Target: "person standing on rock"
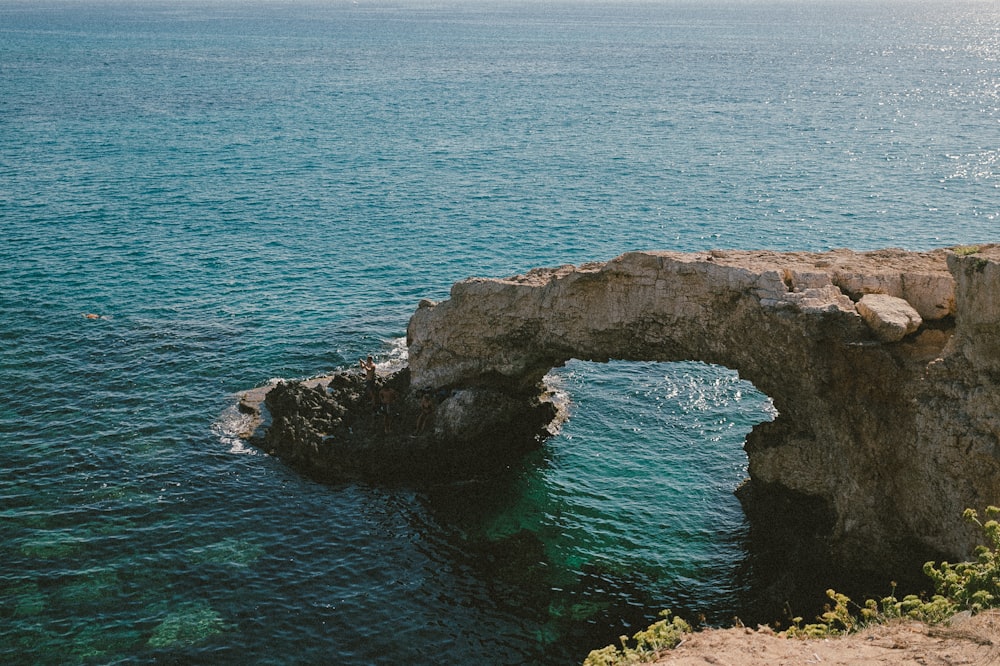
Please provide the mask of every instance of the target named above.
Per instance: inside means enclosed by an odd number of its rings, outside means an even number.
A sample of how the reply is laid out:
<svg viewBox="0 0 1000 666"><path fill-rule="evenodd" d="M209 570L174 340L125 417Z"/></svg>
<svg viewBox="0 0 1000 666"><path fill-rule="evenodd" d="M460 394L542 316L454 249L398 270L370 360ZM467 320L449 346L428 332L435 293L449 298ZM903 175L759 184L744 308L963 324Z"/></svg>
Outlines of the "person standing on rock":
<svg viewBox="0 0 1000 666"><path fill-rule="evenodd" d="M366 394L371 401L372 409L377 410L379 406L379 401L376 389L376 365L371 354L365 359L359 360L359 366L365 370L365 386Z"/></svg>
<svg viewBox="0 0 1000 666"><path fill-rule="evenodd" d="M392 419L392 410L398 397L397 391L388 385L384 385L379 392L379 398L381 402L381 408L383 412L383 419L384 431L387 435L391 431Z"/></svg>
<svg viewBox="0 0 1000 666"><path fill-rule="evenodd" d="M420 401L420 413L417 418L415 434L421 434L425 428L429 426L434 414L435 408L435 403L430 391L422 391Z"/></svg>

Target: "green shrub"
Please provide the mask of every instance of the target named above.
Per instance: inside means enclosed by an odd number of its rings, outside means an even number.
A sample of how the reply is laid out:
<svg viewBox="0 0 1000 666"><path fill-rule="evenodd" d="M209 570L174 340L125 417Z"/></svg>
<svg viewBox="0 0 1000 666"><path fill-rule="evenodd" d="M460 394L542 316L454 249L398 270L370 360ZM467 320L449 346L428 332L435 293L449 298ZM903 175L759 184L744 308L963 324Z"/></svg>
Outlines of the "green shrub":
<svg viewBox="0 0 1000 666"><path fill-rule="evenodd" d="M671 611L665 610L660 613L662 619L642 631L637 632L633 637L635 647L628 646L628 637L623 635L620 639L622 646L620 650L613 645L597 650L591 651L584 662L584 666L625 666L648 663L657 659L661 653L676 646L680 642L683 635L691 632L691 627L683 620L677 617L670 619Z"/></svg>
<svg viewBox="0 0 1000 666"><path fill-rule="evenodd" d="M935 624L945 621L958 612L969 611L976 613L989 608L1000 607L1000 523L993 518L1000 516L1000 507L990 506L985 509L986 522L982 522L974 509L967 509L962 517L979 528L985 536L986 544L976 547L976 561L955 564L927 562L923 569L935 584L935 593L929 601L912 594L898 600L895 596L896 583L892 583L892 593L878 601L869 598L863 607L857 606L847 596L830 589L826 593L832 604L828 604L816 623L802 625L802 617L793 618L792 625L782 634L790 638L818 638L847 634L869 625L904 618ZM661 620L634 635L635 647L629 647L627 636L620 636L622 647L609 646L590 652L583 666L630 666L654 662L663 652L676 646L692 628L680 618L670 619L670 611L663 611Z"/></svg>
<svg viewBox="0 0 1000 666"><path fill-rule="evenodd" d="M855 628L858 622L857 617L851 613L849 607L850 599L845 595L828 588L826 595L833 602L833 606L827 605L823 614L817 618L818 622L802 626L802 617L797 617L792 620L793 626L784 632L786 636L796 638L820 638L848 633Z"/></svg>
<svg viewBox="0 0 1000 666"><path fill-rule="evenodd" d="M990 519L983 523L975 510L967 509L964 513L964 518L979 527L986 537L987 545L979 545L975 550L976 560L952 565L943 561L939 567L932 562L924 564L924 572L935 584L936 592L949 600L956 606L956 610L968 610L974 613L1000 605L1000 524L994 518L1000 514L1000 508L992 506L986 508L985 515Z"/></svg>
<svg viewBox="0 0 1000 666"><path fill-rule="evenodd" d="M848 633L857 628L898 618L905 618L933 624L945 621L958 612L969 611L976 613L986 609L1000 606L1000 523L993 519L1000 514L1000 507L990 506L984 511L989 520L982 522L974 509L966 509L963 515L965 520L979 527L988 545L977 546L975 561L954 564L927 562L922 569L935 585L935 593L929 601L912 594L898 600L895 596L895 583L891 584L894 592L878 602L868 599L856 618L849 612L850 599L829 589L826 593L834 603L818 619L818 623L801 626L802 618L793 618L794 626L784 633L790 637L820 637Z"/></svg>

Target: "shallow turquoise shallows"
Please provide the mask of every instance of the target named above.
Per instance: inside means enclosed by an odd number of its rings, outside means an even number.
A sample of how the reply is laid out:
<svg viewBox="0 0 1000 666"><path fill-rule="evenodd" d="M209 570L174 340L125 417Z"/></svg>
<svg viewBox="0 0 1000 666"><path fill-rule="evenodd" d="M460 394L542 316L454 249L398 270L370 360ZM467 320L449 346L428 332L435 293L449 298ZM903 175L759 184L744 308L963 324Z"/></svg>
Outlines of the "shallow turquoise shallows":
<svg viewBox="0 0 1000 666"><path fill-rule="evenodd" d="M855 2L779 0L634 1L224 0L7 0L0 4L0 375L0 662L18 664L388 664L567 665L653 620L662 608L720 623L747 611L747 525L733 491L747 473L742 440L753 425L775 417L769 400L729 370L698 364L571 364L552 377L571 402L572 420L540 450L499 478L433 487L322 486L239 441L234 393L278 378L313 377L374 353L386 366L401 361L406 321L421 298L443 299L454 281L470 276L506 276L538 266L605 260L632 249L924 249L1000 238L1000 6L989 0Z"/></svg>

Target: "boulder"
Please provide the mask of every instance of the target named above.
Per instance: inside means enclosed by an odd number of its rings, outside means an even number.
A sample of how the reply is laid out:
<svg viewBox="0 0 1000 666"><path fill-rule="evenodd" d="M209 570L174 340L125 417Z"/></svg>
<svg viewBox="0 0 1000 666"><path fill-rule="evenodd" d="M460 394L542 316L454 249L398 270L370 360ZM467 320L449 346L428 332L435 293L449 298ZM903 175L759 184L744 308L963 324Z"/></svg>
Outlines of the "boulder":
<svg viewBox="0 0 1000 666"><path fill-rule="evenodd" d="M885 342L897 342L918 329L923 322L918 312L904 299L884 294L867 294L859 300L856 306L860 315L872 330L876 337Z"/></svg>

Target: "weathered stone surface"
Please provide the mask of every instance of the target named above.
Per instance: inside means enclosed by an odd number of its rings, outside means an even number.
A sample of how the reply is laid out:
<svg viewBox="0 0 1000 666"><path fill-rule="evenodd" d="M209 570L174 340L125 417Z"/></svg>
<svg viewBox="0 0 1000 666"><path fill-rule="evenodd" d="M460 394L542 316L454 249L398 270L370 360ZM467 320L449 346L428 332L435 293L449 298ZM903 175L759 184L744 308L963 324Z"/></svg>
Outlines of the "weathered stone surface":
<svg viewBox="0 0 1000 666"><path fill-rule="evenodd" d="M879 339L885 342L897 342L907 335L916 331L922 323L919 313L904 299L884 294L867 294L859 300L856 307L861 316Z"/></svg>
<svg viewBox="0 0 1000 666"><path fill-rule="evenodd" d="M413 385L508 393L514 402L535 394L545 373L571 359L603 361L610 359L668 361L698 360L733 368L772 398L779 415L773 422L757 425L747 439L750 485L758 497L786 493L825 514L816 521L835 560L843 564L886 565L923 554L968 557L975 535L959 520L964 508L1000 503L1000 247L986 245L973 252L885 250L867 253L840 250L824 253L717 251L701 254L636 251L601 264L540 269L505 279L470 279L454 284L448 301L421 303L407 329ZM873 332L855 304L869 293L906 300L924 323L902 339ZM480 417L455 403L451 423Z"/></svg>
<svg viewBox="0 0 1000 666"><path fill-rule="evenodd" d="M995 248L990 251L983 250L970 254L948 256L948 265L956 279L956 297L963 305L956 314L958 339L956 343L969 360L977 367L985 368L1000 373L1000 262L996 261L997 252Z"/></svg>

